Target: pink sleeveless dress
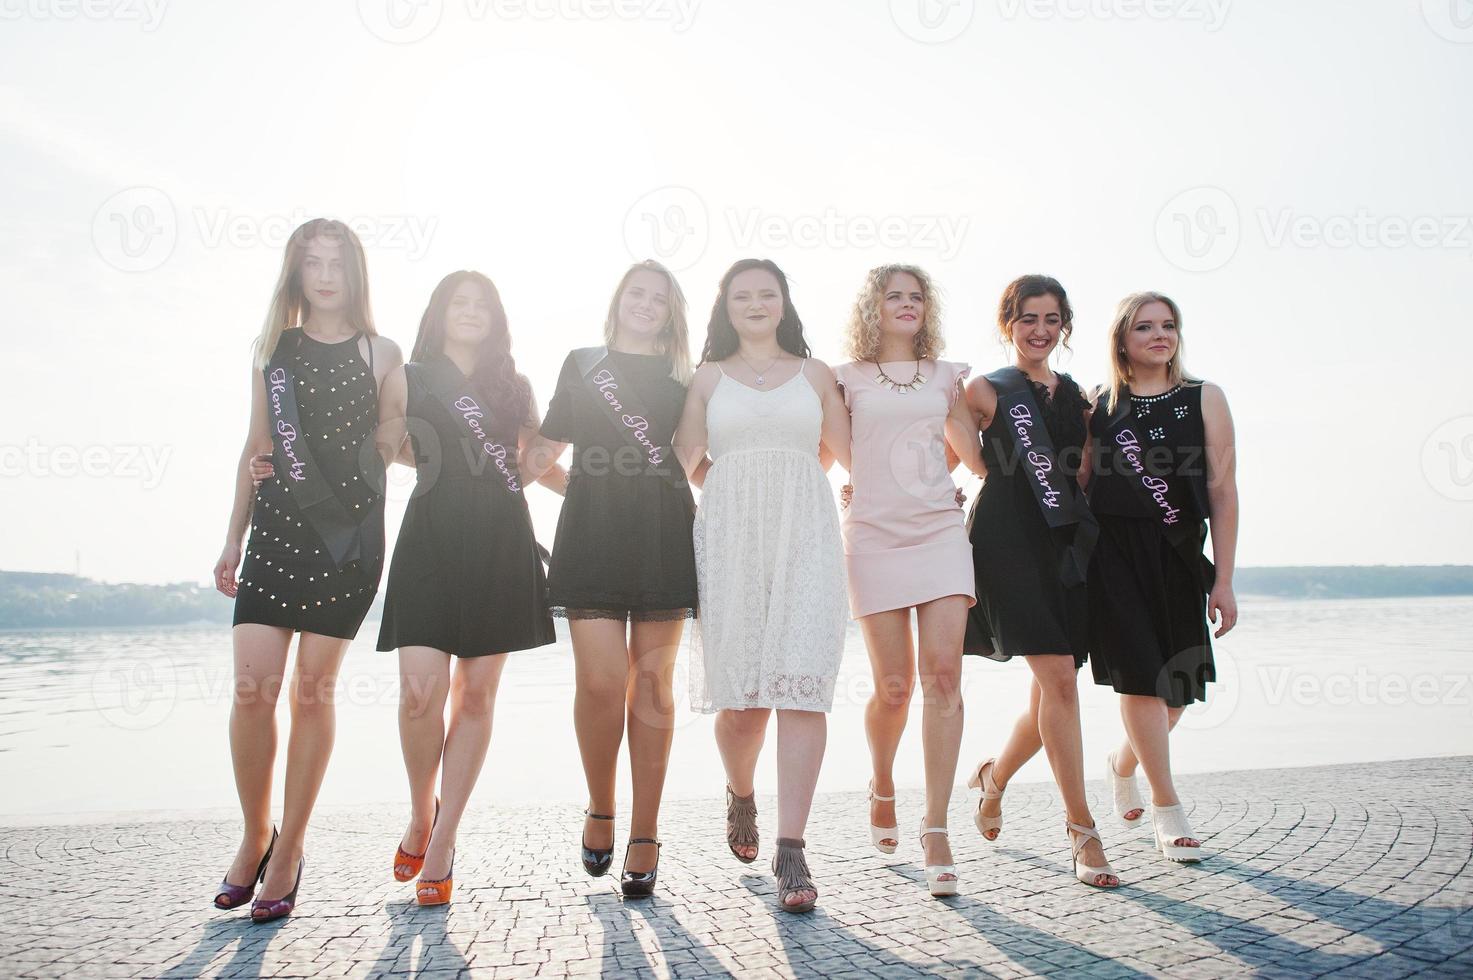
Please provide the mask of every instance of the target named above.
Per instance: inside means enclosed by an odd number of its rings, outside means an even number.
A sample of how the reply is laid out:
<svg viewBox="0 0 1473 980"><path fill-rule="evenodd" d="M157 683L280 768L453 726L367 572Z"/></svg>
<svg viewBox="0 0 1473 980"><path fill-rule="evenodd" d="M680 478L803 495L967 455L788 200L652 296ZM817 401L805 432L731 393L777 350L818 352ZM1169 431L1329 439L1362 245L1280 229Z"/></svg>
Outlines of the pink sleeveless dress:
<svg viewBox="0 0 1473 980"><path fill-rule="evenodd" d="M976 600L972 555L962 508L955 501L956 486L946 466L944 422L971 368L959 362L924 360L919 368L928 381L917 390L897 391L880 382L873 362L848 362L835 369L852 419L853 496L842 522L851 612L854 618L915 605L951 595L965 595L973 606ZM915 361L884 365L890 378L908 381L915 369Z"/></svg>

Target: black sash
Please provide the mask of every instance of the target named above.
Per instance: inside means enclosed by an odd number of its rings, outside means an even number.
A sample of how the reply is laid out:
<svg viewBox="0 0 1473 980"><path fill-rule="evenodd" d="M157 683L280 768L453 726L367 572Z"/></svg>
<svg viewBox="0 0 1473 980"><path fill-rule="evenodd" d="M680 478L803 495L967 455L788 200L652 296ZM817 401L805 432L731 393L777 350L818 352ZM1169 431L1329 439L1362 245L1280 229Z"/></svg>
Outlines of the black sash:
<svg viewBox="0 0 1473 980"><path fill-rule="evenodd" d="M440 402L452 418L457 421L457 430L468 435L470 442L496 470L505 489L512 494L522 493L515 448L510 448L494 439L485 431L482 421L487 415L472 386L456 366L446 358L436 358L429 361L415 363L415 370L423 372L427 388Z"/></svg>
<svg viewBox="0 0 1473 980"><path fill-rule="evenodd" d="M1143 513L1153 515L1160 523L1163 534L1189 567L1198 567L1205 591L1210 592L1215 580L1215 567L1202 551L1202 522L1189 520L1182 510L1172 502L1171 481L1190 479L1173 473L1169 479L1152 473L1144 466L1144 448L1136 431L1137 424L1128 392L1116 406L1115 412L1107 417L1103 440L1122 463L1112 467L1116 475L1125 481L1143 508ZM1094 411L1102 413L1107 403L1102 395Z"/></svg>
<svg viewBox="0 0 1473 980"><path fill-rule="evenodd" d="M314 459L306 432L302 431L289 360L300 340L285 332L264 372L268 407L268 418L273 444L273 466L285 485L287 493L296 491L295 505L322 540L337 567L363 556L359 522L353 519L333 492Z"/></svg>
<svg viewBox="0 0 1473 980"><path fill-rule="evenodd" d="M688 484L683 467L675 461L670 447L656 443L648 437L649 418L642 408L637 389L622 379L606 347L579 348L573 352L576 366L593 399L628 444L638 450L647 467L646 472L652 472L664 478L677 489L688 489Z"/></svg>
<svg viewBox="0 0 1473 980"><path fill-rule="evenodd" d="M1079 585L1086 581L1090 559L1099 536L1099 527L1082 494L1059 466L1055 450L1033 393L1031 381L1017 367L1006 367L986 375L987 380L997 392L997 413L1008 432L1014 464L1024 468L1023 478L1029 486L1048 526L1053 529L1076 525L1073 541L1061 556L1060 579L1065 586Z"/></svg>

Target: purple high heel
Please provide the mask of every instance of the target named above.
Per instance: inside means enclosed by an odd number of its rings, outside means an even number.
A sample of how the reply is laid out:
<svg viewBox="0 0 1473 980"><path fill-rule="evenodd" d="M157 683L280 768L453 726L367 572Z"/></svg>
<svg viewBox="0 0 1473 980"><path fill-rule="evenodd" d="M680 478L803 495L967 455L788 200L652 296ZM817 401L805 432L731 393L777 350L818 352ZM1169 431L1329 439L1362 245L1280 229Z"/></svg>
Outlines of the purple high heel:
<svg viewBox="0 0 1473 980"><path fill-rule="evenodd" d="M305 856L299 859L298 873L292 890L283 898L275 900L258 899L252 904L251 915L252 921L256 923L266 923L290 915L294 910L305 862Z"/></svg>
<svg viewBox="0 0 1473 980"><path fill-rule="evenodd" d="M216 908L222 910L233 910L250 901L254 896L254 887L262 881L278 835L277 829L273 825L272 840L261 860L255 875L248 885L235 885L223 879L216 891L214 902Z"/></svg>

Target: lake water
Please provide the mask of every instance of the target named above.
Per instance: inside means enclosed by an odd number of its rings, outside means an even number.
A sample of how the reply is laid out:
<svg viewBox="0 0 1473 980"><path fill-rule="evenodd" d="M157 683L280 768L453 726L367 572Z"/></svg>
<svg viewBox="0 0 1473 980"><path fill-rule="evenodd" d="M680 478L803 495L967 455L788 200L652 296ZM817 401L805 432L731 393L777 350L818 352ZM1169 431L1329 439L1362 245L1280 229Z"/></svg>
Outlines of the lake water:
<svg viewBox="0 0 1473 980"><path fill-rule="evenodd" d="M1182 772L1354 762L1473 753L1473 597L1296 601L1247 598L1241 602L1240 626L1216 646L1220 680L1207 703L1187 712L1172 746L1176 768ZM226 731L231 683L230 631L224 626L174 628L0 632L0 779L0 818L11 823L130 811L187 811L236 806ZM559 644L513 655L504 672L490 753L476 800L583 802L585 791L571 719L573 664L563 624ZM322 803L349 804L400 800L404 785L396 722L397 657L372 651L378 624L366 622L342 669L337 746L322 793ZM967 719L959 783L977 759L995 752L1026 699L1029 670L1019 659L1005 665L968 656L963 674ZM861 717L872 684L859 630L850 626L819 791L862 790L870 771ZM669 797L719 797L723 783L709 716L693 715L681 704L667 786ZM1092 684L1087 666L1080 676L1088 775L1102 776L1104 755L1122 734L1114 694ZM918 789L923 783L917 702L896 766L898 786ZM775 788L773 739L759 770L759 792ZM1019 778L1050 778L1041 754ZM682 649L676 695L684 701L686 653ZM284 763L286 706L281 704L282 759Z"/></svg>

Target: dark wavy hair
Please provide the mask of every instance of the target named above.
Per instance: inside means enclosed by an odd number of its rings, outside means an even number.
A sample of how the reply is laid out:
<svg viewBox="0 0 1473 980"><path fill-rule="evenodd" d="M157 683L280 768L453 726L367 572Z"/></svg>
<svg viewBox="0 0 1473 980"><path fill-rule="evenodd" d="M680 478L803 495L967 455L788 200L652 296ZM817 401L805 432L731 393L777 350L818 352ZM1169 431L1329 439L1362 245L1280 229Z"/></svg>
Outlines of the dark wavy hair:
<svg viewBox="0 0 1473 980"><path fill-rule="evenodd" d="M721 278L718 293L713 306L700 363L723 360L735 354L739 348L740 339L727 310L727 302L731 284L736 276L753 269L761 269L772 273L779 283L783 304L783 314L777 330L776 338L780 347L794 356L805 358L810 355L810 349L804 337L801 320L792 302L787 277L775 263L767 259L743 259L733 264Z"/></svg>
<svg viewBox="0 0 1473 980"><path fill-rule="evenodd" d="M1053 296L1058 302L1061 317L1060 344L1066 350L1070 350L1069 341L1072 331L1073 311L1063 286L1054 278L1039 274L1027 274L1019 277L1007 285L999 303L997 320L1000 337L1008 344L1013 341L1013 325L1023 314L1023 306L1026 300L1046 295Z"/></svg>
<svg viewBox="0 0 1473 980"><path fill-rule="evenodd" d="M488 429L504 437L515 438L520 427L529 422L530 385L526 378L517 372L512 354L507 315L497 289L488 277L476 271L460 270L445 276L436 287L422 316L411 359L419 362L443 352L449 306L454 293L464 282L472 282L484 290L490 306L491 326L477 353L476 363L470 377L473 387L480 393L488 408Z"/></svg>

